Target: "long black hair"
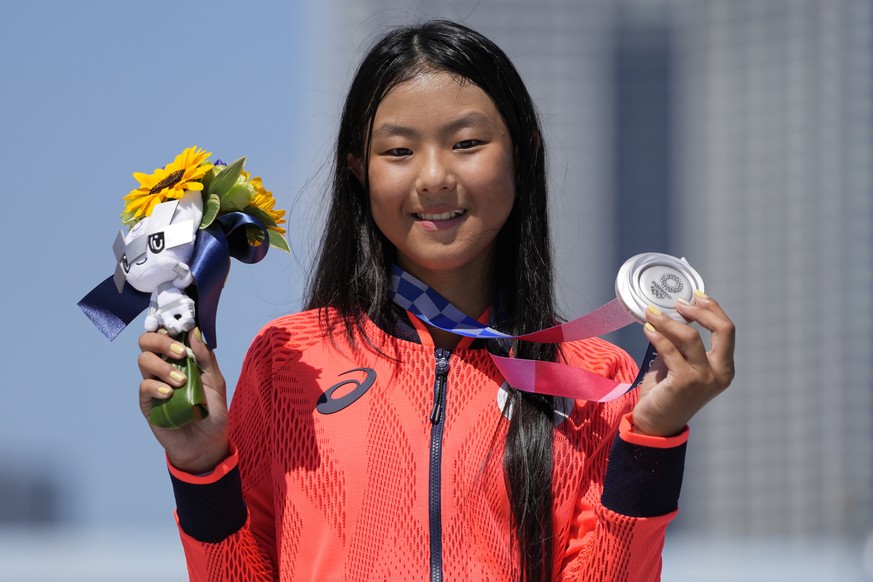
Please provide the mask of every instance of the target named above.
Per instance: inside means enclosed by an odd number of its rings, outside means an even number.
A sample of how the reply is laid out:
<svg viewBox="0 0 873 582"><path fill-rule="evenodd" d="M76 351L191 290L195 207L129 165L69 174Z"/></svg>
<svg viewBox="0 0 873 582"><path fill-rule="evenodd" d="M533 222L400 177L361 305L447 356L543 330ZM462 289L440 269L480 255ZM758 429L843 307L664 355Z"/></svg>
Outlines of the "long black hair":
<svg viewBox="0 0 873 582"><path fill-rule="evenodd" d="M500 48L480 34L460 24L447 21L431 21L421 25L396 29L381 38L365 56L349 89L337 138L330 209L315 271L309 284L307 308L334 307L350 337L366 316L385 329L394 325L394 308L389 295L388 265L394 260L395 250L375 225L370 212L367 188L368 142L378 104L392 88L422 72L446 72L478 86L492 99L510 131L515 151L516 197L511 213L498 236L495 253L495 287L504 292L506 319L499 327L515 336L553 325L556 320L546 186L545 151L537 115L528 92L513 64ZM552 579L552 478L553 398L511 390L508 405L512 412L506 439L503 464L522 569L521 579L529 581ZM519 343L515 349L519 357L554 361L557 352L552 345ZM364 180L358 180L349 164L349 155L363 162ZM324 320L329 331L339 322Z"/></svg>

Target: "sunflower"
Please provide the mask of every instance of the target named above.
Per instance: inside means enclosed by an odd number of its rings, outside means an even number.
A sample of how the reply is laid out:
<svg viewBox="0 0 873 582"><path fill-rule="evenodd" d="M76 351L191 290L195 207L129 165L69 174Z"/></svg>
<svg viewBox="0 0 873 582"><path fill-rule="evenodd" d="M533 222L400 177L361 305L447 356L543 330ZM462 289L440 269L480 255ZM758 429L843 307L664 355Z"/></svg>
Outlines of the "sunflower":
<svg viewBox="0 0 873 582"><path fill-rule="evenodd" d="M275 204L275 200L271 191L266 190L263 186L261 177L256 177L249 179L249 184L253 186L255 193L249 205L259 208L271 217L277 226L268 226L267 228L275 231L284 237L286 230L279 225L283 224L287 221L283 218L285 214L285 210L279 209L274 209Z"/></svg>
<svg viewBox="0 0 873 582"><path fill-rule="evenodd" d="M158 204L170 199L180 199L186 190L203 191L203 184L199 181L214 166L205 161L213 154L194 146L186 149L176 157L174 161L163 168L158 168L151 174L135 172L133 176L141 185L123 198L127 203L121 218L125 224L132 224L151 214L154 207Z"/></svg>

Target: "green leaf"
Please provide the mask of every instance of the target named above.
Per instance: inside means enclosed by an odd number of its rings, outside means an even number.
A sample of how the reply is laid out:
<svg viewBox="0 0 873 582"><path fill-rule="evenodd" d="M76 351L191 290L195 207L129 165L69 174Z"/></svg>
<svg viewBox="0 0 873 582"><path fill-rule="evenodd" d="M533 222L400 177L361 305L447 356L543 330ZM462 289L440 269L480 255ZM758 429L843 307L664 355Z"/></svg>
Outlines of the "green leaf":
<svg viewBox="0 0 873 582"><path fill-rule="evenodd" d="M223 198L236 183L243 170L246 158L242 157L231 164L225 167L213 178L209 186L208 192L211 194L213 193Z"/></svg>
<svg viewBox="0 0 873 582"><path fill-rule="evenodd" d="M250 203L255 194L254 186L240 178L225 194L221 195L221 211L225 212L240 211L247 207Z"/></svg>
<svg viewBox="0 0 873 582"><path fill-rule="evenodd" d="M289 253L291 252L290 246L286 239L280 233L273 230L268 230L268 234L271 247L279 249Z"/></svg>
<svg viewBox="0 0 873 582"><path fill-rule="evenodd" d="M138 219L134 218L134 212L123 212L121 215L122 224L125 226L129 226L131 227L138 222Z"/></svg>
<svg viewBox="0 0 873 582"><path fill-rule="evenodd" d="M260 208L255 206L249 206L242 211L251 216L261 222L265 227L276 226L276 222L267 212Z"/></svg>
<svg viewBox="0 0 873 582"><path fill-rule="evenodd" d="M245 225L245 229L248 241L252 246L256 246L251 242L255 241L257 243L263 244L265 239L263 231L259 228L253 225Z"/></svg>
<svg viewBox="0 0 873 582"><path fill-rule="evenodd" d="M215 194L210 194L204 207L203 217L199 228L202 229L206 228L212 224L216 217L220 209L220 198Z"/></svg>
<svg viewBox="0 0 873 582"><path fill-rule="evenodd" d="M164 428L179 428L191 422L203 419L208 416L208 410L199 367L193 357L188 356L183 364L173 360L169 360L176 368L187 376L187 381L185 386L174 390L170 398L165 400L153 399L149 420L152 425ZM187 347L187 333L179 337Z"/></svg>
<svg viewBox="0 0 873 582"><path fill-rule="evenodd" d="M222 171L225 166L213 166L204 176L201 181L204 187L204 192L209 192L210 186L214 178Z"/></svg>

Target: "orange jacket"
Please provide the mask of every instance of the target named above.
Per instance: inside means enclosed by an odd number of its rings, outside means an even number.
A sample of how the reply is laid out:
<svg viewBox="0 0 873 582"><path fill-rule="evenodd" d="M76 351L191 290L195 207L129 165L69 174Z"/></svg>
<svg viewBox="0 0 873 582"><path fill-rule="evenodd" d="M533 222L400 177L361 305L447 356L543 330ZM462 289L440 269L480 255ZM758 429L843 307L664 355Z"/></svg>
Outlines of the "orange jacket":
<svg viewBox="0 0 873 582"><path fill-rule="evenodd" d="M320 329L317 311L282 317L264 328L250 347L230 410L231 457L208 476L191 476L170 467L177 500L177 516L191 580L356 580L518 580L518 564L510 523L510 512L502 467L503 444L508 424L497 403L502 381L487 352L464 338L448 357L448 371L439 368L437 354L424 326L412 317L420 342L398 339L366 320L364 330L381 355L356 336L358 351L353 350L340 330L331 342ZM660 577L660 556L667 524L674 518L681 479L687 431L671 440L633 435L629 414L637 396L634 391L608 404L569 401L565 415L556 414L553 482L556 579L652 581ZM565 361L601 375L631 383L637 367L623 351L597 338L562 345Z"/></svg>

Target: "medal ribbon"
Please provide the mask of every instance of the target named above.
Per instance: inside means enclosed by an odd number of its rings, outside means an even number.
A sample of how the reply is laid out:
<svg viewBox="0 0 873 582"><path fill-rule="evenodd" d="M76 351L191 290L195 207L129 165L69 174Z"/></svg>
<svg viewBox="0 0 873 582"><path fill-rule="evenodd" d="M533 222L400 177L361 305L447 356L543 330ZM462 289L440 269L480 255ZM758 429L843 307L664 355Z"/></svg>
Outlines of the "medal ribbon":
<svg viewBox="0 0 873 582"><path fill-rule="evenodd" d="M614 331L636 321L616 299L577 319L542 330L517 336L509 335L481 323L464 314L437 292L395 264L391 273L391 293L393 301L423 321L441 330L467 337L486 339L514 339L544 343L556 343L585 339ZM617 398L637 387L657 354L649 344L636 380L630 384L618 382L569 365L553 362L512 358L491 354L492 359L503 377L511 386L524 391L598 402L606 402Z"/></svg>

